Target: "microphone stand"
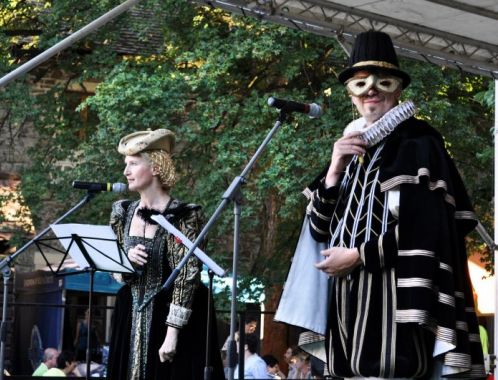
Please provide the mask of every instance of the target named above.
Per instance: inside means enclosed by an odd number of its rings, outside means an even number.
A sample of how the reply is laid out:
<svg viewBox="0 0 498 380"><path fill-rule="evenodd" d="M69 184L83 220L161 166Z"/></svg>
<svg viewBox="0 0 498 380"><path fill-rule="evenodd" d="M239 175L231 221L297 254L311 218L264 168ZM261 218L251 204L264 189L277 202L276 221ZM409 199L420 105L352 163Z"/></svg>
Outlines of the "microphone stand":
<svg viewBox="0 0 498 380"><path fill-rule="evenodd" d="M211 301L212 297L213 281L214 273L212 270L208 270L209 282L208 290L207 309L207 319L206 323L207 327L206 332L206 345L205 361L204 376L204 380L211 380L212 376L213 368L211 365L210 349L211 341L211 333L212 313L215 313L212 309L212 303Z"/></svg>
<svg viewBox="0 0 498 380"><path fill-rule="evenodd" d="M10 280L11 272L11 266L16 258L37 241L41 237L47 233L51 228L49 225L32 239L13 254L3 259L0 263L0 270L2 273L4 282L3 293L3 299L2 318L0 326L0 380L4 380L4 363L6 339L7 325L8 291L8 281ZM96 192L89 191L78 203L54 222L51 224L57 224L87 203L95 196Z"/></svg>
<svg viewBox="0 0 498 380"><path fill-rule="evenodd" d="M235 356L236 348L234 339L236 322L237 268L239 245L239 232L241 209L240 203L241 199L241 186L246 183L246 177L272 138L286 120L288 115L293 110L283 106L276 122L239 176L235 177L234 179L222 196L222 200L195 240L187 253L179 263L162 286L161 290L169 289L179 274L180 271L187 262L195 250L204 239L204 238L229 201L234 201L234 235L233 258L231 314L230 329L230 335L228 339L228 347L227 354L229 358L229 369L228 380L233 380L235 363ZM153 299L151 298L142 305L143 309ZM205 375L209 374L209 370L205 370ZM204 380L210 380L206 376Z"/></svg>

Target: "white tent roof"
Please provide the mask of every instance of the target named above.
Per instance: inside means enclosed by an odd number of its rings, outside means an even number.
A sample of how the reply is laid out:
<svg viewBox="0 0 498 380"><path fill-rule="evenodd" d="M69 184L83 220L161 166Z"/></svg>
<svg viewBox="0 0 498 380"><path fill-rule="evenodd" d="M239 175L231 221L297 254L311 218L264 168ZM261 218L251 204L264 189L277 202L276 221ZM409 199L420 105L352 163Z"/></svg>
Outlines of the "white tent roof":
<svg viewBox="0 0 498 380"><path fill-rule="evenodd" d="M224 9L231 12L250 16L318 34L337 38L349 52L355 34L371 29L381 30L389 34L393 40L399 55L426 61L435 64L454 67L472 73L498 78L498 0L351 0L347 1L327 0L192 0L194 2Z"/></svg>

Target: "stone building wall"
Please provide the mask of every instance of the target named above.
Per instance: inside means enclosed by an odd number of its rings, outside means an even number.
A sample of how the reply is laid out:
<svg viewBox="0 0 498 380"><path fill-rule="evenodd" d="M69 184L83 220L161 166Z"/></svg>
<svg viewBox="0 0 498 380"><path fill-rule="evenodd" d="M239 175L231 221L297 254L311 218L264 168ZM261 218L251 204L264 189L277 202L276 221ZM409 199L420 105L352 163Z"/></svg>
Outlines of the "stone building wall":
<svg viewBox="0 0 498 380"><path fill-rule="evenodd" d="M30 211L22 208L19 199L20 195L17 189L22 181L22 169L31 164L27 151L37 143L37 135L32 120L27 119L24 123L15 125L9 122L8 110L2 109L0 104L0 237L0 260L8 256L12 258L19 246L15 247L11 240L17 230L22 226L30 225ZM10 369L15 349L13 345L14 339L12 334L15 317L15 309L13 305L15 301L15 294L13 285L15 273L29 272L46 265L36 246L32 245L22 253L15 257L12 274L9 281L6 347L5 356L5 368ZM67 76L59 71L48 71L43 78L36 81L32 80L30 90L32 97L45 93L54 86L60 84L67 85ZM90 83L83 88L78 85L69 84L68 91L75 92L93 93L95 89L95 83ZM32 228L24 231L28 239L33 237L39 232ZM58 209L51 204L51 200L47 198L45 210ZM0 277L0 297L2 296L3 282ZM52 217L47 214L47 224ZM9 90L8 85L4 91Z"/></svg>
<svg viewBox="0 0 498 380"><path fill-rule="evenodd" d="M28 149L36 143L37 136L31 121L27 120L21 125L11 125L6 118L8 110L2 110L0 104L0 180L11 179L20 179L20 174L21 170L24 166L29 165L29 159L27 153ZM39 95L48 91L56 84L64 83L63 74L60 72L52 72L36 82L31 81L31 92L32 96ZM8 91L8 84L5 90ZM5 182L0 185L4 186Z"/></svg>
<svg viewBox="0 0 498 380"><path fill-rule="evenodd" d="M33 122L28 118L24 123L16 125L10 123L7 117L8 110L0 110L0 196L9 194L15 197L20 196L16 190L22 179L22 169L31 164L27 151L37 143L37 134L33 126ZM79 92L87 94L95 91L96 83L86 83L83 88L80 84L68 83L68 76L61 71L47 70L44 77L35 81L32 76L30 91L32 96L44 94L56 85L62 85L67 86L67 91L74 92ZM5 208L5 201L0 211L2 215L0 229L0 255L12 254L16 249L8 243L15 231L19 229L21 224L18 217L13 217L14 212L19 211L19 204L12 200ZM37 253L36 247L31 247L24 253L18 256L15 261L17 272L30 272L40 265L43 260ZM50 206L50 199L46 199L46 210L58 208ZM38 232L32 229L26 233L33 236ZM25 218L30 218L29 210L25 210ZM52 221L52 215L47 215L46 222Z"/></svg>

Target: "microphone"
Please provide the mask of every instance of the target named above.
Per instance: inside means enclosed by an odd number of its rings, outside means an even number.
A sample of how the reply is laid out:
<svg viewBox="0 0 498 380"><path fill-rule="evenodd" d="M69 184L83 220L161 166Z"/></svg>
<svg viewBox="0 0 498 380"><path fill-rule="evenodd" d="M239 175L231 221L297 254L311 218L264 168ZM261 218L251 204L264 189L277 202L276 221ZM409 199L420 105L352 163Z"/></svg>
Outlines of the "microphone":
<svg viewBox="0 0 498 380"><path fill-rule="evenodd" d="M123 183L101 183L93 182L73 181L72 186L73 188L80 189L88 190L90 192L103 192L101 191L110 192L114 192L121 193L127 191L127 185Z"/></svg>
<svg viewBox="0 0 498 380"><path fill-rule="evenodd" d="M302 103L270 97L268 100L268 105L282 110L286 112L297 112L307 114L311 118L319 118L322 114L322 109L318 104L314 103L308 104Z"/></svg>

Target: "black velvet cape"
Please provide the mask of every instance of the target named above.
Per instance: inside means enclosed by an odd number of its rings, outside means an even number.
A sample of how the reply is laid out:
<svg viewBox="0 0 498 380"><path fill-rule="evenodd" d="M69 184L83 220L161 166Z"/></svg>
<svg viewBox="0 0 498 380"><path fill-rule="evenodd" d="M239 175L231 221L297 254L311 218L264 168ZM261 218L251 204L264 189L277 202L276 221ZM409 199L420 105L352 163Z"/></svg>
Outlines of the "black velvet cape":
<svg viewBox="0 0 498 380"><path fill-rule="evenodd" d="M399 186L400 190L398 251L426 250L435 253L434 257L419 255L394 255L385 257L396 267L398 282L412 278L427 280L432 284L431 289L424 287L397 287L397 308L396 323L418 323L433 332L437 340L453 345L454 349L441 355L445 366L467 370L465 375L471 377L484 377L482 351L470 277L468 270L465 236L476 227L477 220L462 180L451 158L445 148L444 140L438 132L426 123L412 117L398 126L386 142L379 179L383 193ZM365 262L366 269L375 270L377 263Z"/></svg>
<svg viewBox="0 0 498 380"><path fill-rule="evenodd" d="M389 230L379 239L375 238L363 243L364 259L364 270L374 273L389 268L395 268L397 284L396 289L397 304L395 322L421 326L433 335L434 339L453 348L444 350L438 355L446 368L453 372L454 377L484 378L483 357L467 262L465 237L476 225L477 221L461 178L451 158L445 148L444 140L438 132L423 121L411 117L399 125L385 140L379 171L380 191L400 190L399 217L396 229ZM321 186L326 170L309 186L305 193L311 193Z"/></svg>

